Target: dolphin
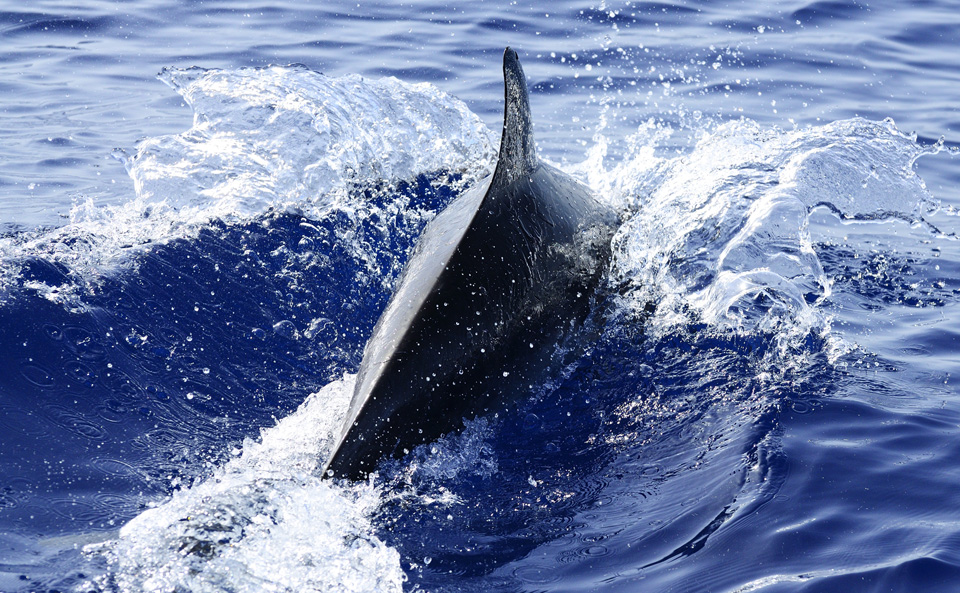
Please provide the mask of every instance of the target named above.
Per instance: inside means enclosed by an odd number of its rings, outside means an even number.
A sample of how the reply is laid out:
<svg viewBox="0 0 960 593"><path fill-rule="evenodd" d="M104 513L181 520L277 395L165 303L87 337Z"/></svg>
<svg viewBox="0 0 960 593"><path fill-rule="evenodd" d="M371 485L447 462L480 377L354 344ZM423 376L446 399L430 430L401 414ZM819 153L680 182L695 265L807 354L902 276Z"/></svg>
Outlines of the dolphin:
<svg viewBox="0 0 960 593"><path fill-rule="evenodd" d="M456 198L427 225L401 275L397 287L366 345L351 403L333 453L323 470L323 475L354 480L365 479L383 456L401 457L414 447L461 428L463 420L506 407L528 393L535 379L559 364L558 345L585 321L610 256L610 241L615 215L599 203L587 187L539 159L533 137L526 81L517 53L508 47L503 56L505 99L503 128L497 163L493 174Z"/></svg>

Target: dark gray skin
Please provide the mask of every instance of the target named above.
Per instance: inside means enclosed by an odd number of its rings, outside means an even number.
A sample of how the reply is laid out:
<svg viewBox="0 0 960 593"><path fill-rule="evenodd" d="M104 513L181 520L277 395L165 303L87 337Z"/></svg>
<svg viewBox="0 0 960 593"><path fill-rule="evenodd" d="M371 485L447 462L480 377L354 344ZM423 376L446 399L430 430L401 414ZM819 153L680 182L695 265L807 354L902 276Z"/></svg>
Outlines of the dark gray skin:
<svg viewBox="0 0 960 593"><path fill-rule="evenodd" d="M610 255L610 235L615 216L600 204L585 186L538 159L533 137L526 83L516 52L509 48L504 52L505 110L500 152L494 174L459 197L427 225L389 303L366 346L352 401L339 440L323 474L353 480L364 479L385 455L399 457L415 447L462 427L463 420L506 407L529 394L529 386L558 365L557 346L584 323Z"/></svg>

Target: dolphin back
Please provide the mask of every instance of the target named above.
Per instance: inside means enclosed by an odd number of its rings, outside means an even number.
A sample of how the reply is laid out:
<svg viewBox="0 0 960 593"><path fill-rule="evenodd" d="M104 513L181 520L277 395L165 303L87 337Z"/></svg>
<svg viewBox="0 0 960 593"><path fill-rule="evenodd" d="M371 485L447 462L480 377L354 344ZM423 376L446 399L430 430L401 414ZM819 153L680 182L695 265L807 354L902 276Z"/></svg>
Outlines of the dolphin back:
<svg viewBox="0 0 960 593"><path fill-rule="evenodd" d="M400 278L399 284L367 343L353 398L339 440L324 473L351 479L363 479L384 455L401 456L417 445L435 439L462 426L463 419L510 406L529 394L530 385L561 363L554 354L573 328L581 326L608 260L612 216L581 183L539 160L534 142L526 81L515 50L506 48L503 63L505 87L504 123L498 160L493 176L462 194L428 224Z"/></svg>

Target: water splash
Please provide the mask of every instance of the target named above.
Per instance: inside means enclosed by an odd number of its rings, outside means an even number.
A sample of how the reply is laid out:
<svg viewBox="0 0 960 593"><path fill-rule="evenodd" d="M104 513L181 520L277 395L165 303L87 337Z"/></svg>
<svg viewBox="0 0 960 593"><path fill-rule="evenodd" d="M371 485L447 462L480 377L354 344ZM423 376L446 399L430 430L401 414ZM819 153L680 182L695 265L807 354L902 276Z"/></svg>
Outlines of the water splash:
<svg viewBox="0 0 960 593"><path fill-rule="evenodd" d="M420 174L440 171L465 175L468 182L485 173L494 156L491 132L463 103L427 83L409 84L392 77L373 81L354 75L332 78L299 66L231 70L167 69L160 74L195 110L194 126L184 134L146 140L127 164L139 197L161 197L175 208L198 208L207 212L214 203L219 216L247 216L263 212L266 207L295 207L308 216L317 217L353 184L411 179Z"/></svg>
<svg viewBox="0 0 960 593"><path fill-rule="evenodd" d="M442 174L445 181L462 188L487 174L494 161L494 135L463 103L428 83L408 84L394 78L367 80L358 76L328 77L298 66L230 70L166 69L160 74L195 110L194 124L187 132L144 140L133 155L117 151L134 182L136 195L122 205L98 207L90 199L74 204L68 225L0 238L0 282L6 287L14 286L25 256L38 257L67 269L76 285L87 286L149 245L193 237L212 221L238 222L275 210L299 212L315 220L334 208L355 209L358 185L389 193L393 183L412 180L421 175ZM65 301L70 295L63 291L53 296Z"/></svg>
<svg viewBox="0 0 960 593"><path fill-rule="evenodd" d="M374 535L370 517L380 501L379 492L369 483L344 488L319 478L317 463L328 455L333 443L332 435L343 419L355 379L350 375L311 395L296 412L262 433L259 443L248 439L240 453L208 479L175 493L171 499L139 515L122 528L117 539L85 547L85 554L90 562L105 562L108 572L87 585L101 591L344 591L400 591L405 578L399 564L399 555Z"/></svg>
<svg viewBox="0 0 960 593"><path fill-rule="evenodd" d="M627 305L640 310L657 302L657 312L649 327L662 335L694 320L721 329L748 332L757 330L775 332L785 348L807 333L828 333L830 320L820 313L819 305L830 296L832 280L824 273L809 226L809 214L818 207L828 208L845 221L919 220L938 206L913 169L916 159L939 148L924 148L892 123L853 119L818 127L785 131L763 128L747 120L730 122L703 133L693 147L677 158L656 157L654 148L667 134L652 124L640 129L630 156L611 170L594 170L593 179L606 179L603 192L637 208L614 238L614 262L611 279L627 296Z"/></svg>

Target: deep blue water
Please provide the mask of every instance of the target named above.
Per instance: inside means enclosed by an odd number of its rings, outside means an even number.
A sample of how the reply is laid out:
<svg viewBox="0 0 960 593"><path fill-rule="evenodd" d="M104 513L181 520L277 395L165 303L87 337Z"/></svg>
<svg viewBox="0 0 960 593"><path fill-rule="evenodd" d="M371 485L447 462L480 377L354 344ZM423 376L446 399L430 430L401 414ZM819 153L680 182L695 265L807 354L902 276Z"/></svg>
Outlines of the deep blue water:
<svg viewBox="0 0 960 593"><path fill-rule="evenodd" d="M957 244L960 14L949 2L900 3L804 2L702 4L561 2L534 9L507 3L299 4L49 2L0 11L0 591L950 591L960 587L960 249ZM534 384L520 406L468 422L466 428L385 465L367 485L331 484L317 475L350 395L363 347L422 228L448 202L491 170L503 106L499 59L506 44L518 49L527 74L540 153L586 182L622 214L604 298L588 322L597 339L564 371Z"/></svg>

